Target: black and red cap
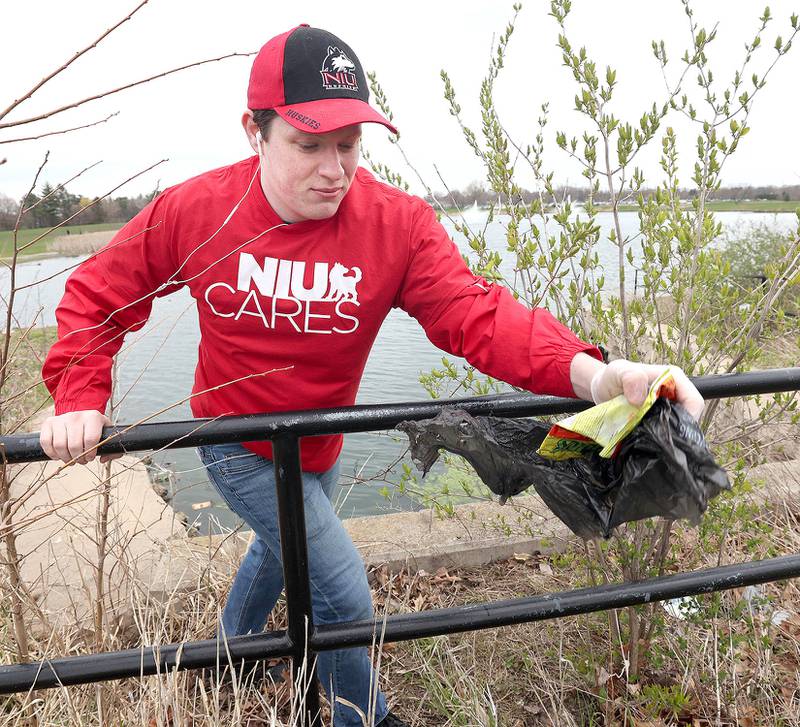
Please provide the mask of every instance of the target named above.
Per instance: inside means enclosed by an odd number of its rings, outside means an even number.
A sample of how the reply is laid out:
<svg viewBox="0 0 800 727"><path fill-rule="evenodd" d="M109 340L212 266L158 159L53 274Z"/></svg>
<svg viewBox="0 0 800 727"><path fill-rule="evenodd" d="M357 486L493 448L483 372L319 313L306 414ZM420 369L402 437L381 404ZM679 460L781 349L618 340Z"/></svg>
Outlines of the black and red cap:
<svg viewBox="0 0 800 727"><path fill-rule="evenodd" d="M368 104L369 89L366 77L357 56L347 44L329 32L306 25L301 25L268 41L258 53L252 67L248 89L248 109L273 109L288 123L299 130L311 133L326 133L349 125L367 122L380 123L396 134L396 128Z"/></svg>

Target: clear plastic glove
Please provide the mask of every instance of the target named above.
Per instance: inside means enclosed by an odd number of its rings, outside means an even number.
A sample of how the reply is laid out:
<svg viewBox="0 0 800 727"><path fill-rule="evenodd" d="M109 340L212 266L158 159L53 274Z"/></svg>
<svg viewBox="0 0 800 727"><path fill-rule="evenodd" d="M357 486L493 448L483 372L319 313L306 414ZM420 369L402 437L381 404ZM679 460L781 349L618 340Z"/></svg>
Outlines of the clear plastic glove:
<svg viewBox="0 0 800 727"><path fill-rule="evenodd" d="M102 428L112 423L108 417L96 410L82 410L49 417L43 422L40 434L40 445L49 458L67 463L74 460L82 465L94 460L97 455L97 446L102 438ZM103 463L121 457L123 453L102 455L99 461Z"/></svg>
<svg viewBox="0 0 800 727"><path fill-rule="evenodd" d="M606 401L623 393L630 404L638 407L643 403L650 385L664 370L670 369L676 384L677 401L698 421L705 406L704 400L696 388L681 369L674 366L656 365L637 363L625 360L615 360L595 372L591 379L590 388L592 400L597 404Z"/></svg>

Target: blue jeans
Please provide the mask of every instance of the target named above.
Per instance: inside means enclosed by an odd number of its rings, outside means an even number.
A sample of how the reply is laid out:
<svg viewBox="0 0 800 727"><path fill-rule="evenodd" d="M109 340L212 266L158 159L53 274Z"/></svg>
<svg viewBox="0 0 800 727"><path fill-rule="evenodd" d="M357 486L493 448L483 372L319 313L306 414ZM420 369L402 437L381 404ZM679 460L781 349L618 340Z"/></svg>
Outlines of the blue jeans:
<svg viewBox="0 0 800 727"><path fill-rule="evenodd" d="M274 467L273 462L251 452L237 443L199 447L198 454L206 466L210 479L227 504L254 532L255 537L241 563L228 596L222 619L223 634L228 637L263 631L270 613L283 589L283 584ZM323 474L303 472L303 486L308 548L309 570L315 625L373 618L372 602L363 562L334 509L331 500L338 479L339 463ZM377 674L373 671L367 648L320 652L317 656L317 674L334 708L335 727L365 727L358 712L335 698L340 697L356 705L369 718L370 704L374 703L375 725L387 714L385 698L377 687Z"/></svg>

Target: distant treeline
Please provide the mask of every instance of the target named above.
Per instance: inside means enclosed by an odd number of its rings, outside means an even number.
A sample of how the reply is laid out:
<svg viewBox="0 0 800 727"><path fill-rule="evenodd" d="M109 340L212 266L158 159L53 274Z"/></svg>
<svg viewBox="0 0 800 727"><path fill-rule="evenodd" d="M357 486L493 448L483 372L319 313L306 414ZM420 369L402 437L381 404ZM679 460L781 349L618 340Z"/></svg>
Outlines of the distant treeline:
<svg viewBox="0 0 800 727"><path fill-rule="evenodd" d="M19 228L38 228L54 226L69 218L77 212L84 210L69 224L125 223L137 214L154 197L155 193L130 197L90 198L70 193L63 187L56 188L46 182L37 193L32 193L22 202L24 211ZM14 230L20 208L20 202L0 193L0 231Z"/></svg>
<svg viewBox="0 0 800 727"><path fill-rule="evenodd" d="M800 184L789 186L748 186L722 187L714 194L713 199L738 201L749 200L757 200L800 201ZM498 195L476 183L472 183L464 189L447 192L436 193L436 199L446 207L463 207L470 206L477 202L480 207L499 202L505 204L508 200L502 197L498 199ZM569 198L574 202L586 202L589 190L585 187L564 186L556 188L557 197L562 198ZM520 193L520 197L512 202L529 203L538 197L538 193L523 189ZM601 191L593 197L596 204L609 203L609 193ZM681 199L690 200L695 194L694 190L680 190ZM655 193L654 189L645 188L641 191L645 196ZM431 196L426 196L427 201L432 202Z"/></svg>
<svg viewBox="0 0 800 727"><path fill-rule="evenodd" d="M71 224L125 223L138 213L155 196L156 192L129 197L94 199L70 193L64 188L55 188L46 182L37 194L32 192L24 202L21 228L38 228L56 225L83 209ZM785 186L741 186L720 188L714 195L715 200L757 200L800 201L800 185ZM476 202L481 206L507 201L475 182L460 190L437 193L436 198L446 207L470 207ZM14 230L19 210L19 202L0 192L0 231ZM568 197L574 202L586 202L588 189L584 187L563 186L555 189L559 199ZM538 193L522 189L516 202L529 203L538 197ZM595 197L595 204L608 203L608 194L601 191ZM681 198L688 200L694 196L693 190L681 190ZM644 189L643 194L653 193L654 189ZM433 202L429 195L426 200Z"/></svg>

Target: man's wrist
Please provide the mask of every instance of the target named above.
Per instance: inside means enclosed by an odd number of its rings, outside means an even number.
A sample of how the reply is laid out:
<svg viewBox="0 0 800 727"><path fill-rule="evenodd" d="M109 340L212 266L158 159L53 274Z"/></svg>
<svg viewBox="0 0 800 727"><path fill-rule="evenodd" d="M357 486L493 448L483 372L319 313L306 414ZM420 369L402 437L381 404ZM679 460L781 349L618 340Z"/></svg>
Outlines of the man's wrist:
<svg viewBox="0 0 800 727"><path fill-rule="evenodd" d="M579 352L573 358L570 365L570 380L576 397L589 401L594 401L592 393L592 381L595 375L605 369L606 364L583 352Z"/></svg>
<svg viewBox="0 0 800 727"><path fill-rule="evenodd" d="M63 400L57 400L54 404L55 416L80 411L86 411L93 410L98 412L104 414L106 410L106 405L100 405L96 402L87 402L76 399L67 399Z"/></svg>

